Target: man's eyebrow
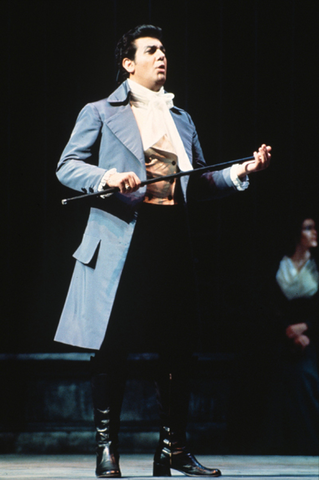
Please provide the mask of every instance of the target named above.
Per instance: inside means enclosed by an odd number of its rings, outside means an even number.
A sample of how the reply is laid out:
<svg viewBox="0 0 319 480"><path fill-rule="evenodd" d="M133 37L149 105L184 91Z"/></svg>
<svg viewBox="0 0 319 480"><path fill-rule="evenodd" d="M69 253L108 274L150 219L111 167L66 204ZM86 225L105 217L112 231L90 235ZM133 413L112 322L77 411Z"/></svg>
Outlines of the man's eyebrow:
<svg viewBox="0 0 319 480"><path fill-rule="evenodd" d="M165 50L165 49L164 45L150 44L148 45L146 45L144 49L145 52L147 49L151 49L153 48L157 49L159 48L161 50Z"/></svg>

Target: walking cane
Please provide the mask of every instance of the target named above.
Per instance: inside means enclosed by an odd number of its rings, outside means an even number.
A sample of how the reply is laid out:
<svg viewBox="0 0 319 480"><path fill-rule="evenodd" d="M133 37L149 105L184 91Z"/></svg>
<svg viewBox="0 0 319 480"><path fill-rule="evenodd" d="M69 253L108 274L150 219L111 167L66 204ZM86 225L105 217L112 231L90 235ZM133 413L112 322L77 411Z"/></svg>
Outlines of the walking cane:
<svg viewBox="0 0 319 480"><path fill-rule="evenodd" d="M161 181L167 181L189 175L199 174L210 171L215 170L229 166L237 163L254 160L254 156L249 156L251 157L246 157L216 164L203 167L196 169L185 171L181 171L174 174L152 178L141 182L140 187L153 183ZM65 205L71 201L78 200L98 196L110 194L119 191L119 187L112 187L96 192L88 193L65 199L61 200L62 205Z"/></svg>

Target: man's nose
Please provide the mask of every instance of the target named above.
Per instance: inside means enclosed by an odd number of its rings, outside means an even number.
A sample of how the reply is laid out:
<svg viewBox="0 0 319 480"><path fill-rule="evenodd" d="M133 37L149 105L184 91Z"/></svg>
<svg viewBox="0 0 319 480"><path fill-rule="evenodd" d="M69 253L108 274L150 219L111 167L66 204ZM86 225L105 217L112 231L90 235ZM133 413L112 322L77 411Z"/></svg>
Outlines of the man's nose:
<svg viewBox="0 0 319 480"><path fill-rule="evenodd" d="M157 50L158 54L158 58L161 59L165 58L165 53L160 49Z"/></svg>

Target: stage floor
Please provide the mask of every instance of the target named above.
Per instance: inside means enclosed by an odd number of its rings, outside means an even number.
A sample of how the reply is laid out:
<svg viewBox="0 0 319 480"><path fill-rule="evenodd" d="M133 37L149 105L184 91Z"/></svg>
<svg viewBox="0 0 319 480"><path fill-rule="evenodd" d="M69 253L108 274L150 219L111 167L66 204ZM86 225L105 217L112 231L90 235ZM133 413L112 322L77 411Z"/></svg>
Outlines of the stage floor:
<svg viewBox="0 0 319 480"><path fill-rule="evenodd" d="M219 468L222 472L224 480L235 478L254 480L268 479L293 480L297 479L312 480L319 478L319 457L283 456L209 456L198 455L197 457L200 462L207 466ZM95 457L90 455L18 455L0 455L0 479L12 480L17 479L31 480L38 479L49 479L53 480L68 479L74 479L78 480L95 478ZM145 454L125 455L121 455L121 468L123 477L131 477L144 479L152 476L152 455ZM173 476L183 476L181 473L173 471Z"/></svg>

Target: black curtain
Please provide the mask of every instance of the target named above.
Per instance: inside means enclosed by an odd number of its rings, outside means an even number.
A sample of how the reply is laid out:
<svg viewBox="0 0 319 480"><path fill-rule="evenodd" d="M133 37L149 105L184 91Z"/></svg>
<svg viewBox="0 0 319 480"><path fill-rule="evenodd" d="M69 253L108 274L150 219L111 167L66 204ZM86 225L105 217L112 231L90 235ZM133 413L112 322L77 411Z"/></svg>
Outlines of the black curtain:
<svg viewBox="0 0 319 480"><path fill-rule="evenodd" d="M318 118L317 38L318 10L316 1L213 0L209 2L137 0L133 3L122 0L59 1L53 0L8 0L1 2L3 46L1 89L4 98L2 136L2 165L1 174L3 199L2 260L2 294L3 300L0 342L0 352L59 352L63 347L52 341L64 301L73 267L72 254L79 244L85 223L85 204L61 206L61 200L71 193L56 181L55 168L80 110L86 103L106 97L115 87L114 47L118 38L131 27L141 23L152 23L163 27L169 63L166 89L175 93L175 104L189 111L195 121L207 162L211 163L249 156L263 141L273 146L273 163L267 171L251 177L250 190L235 197L191 207L196 266L199 277L201 308L202 349L231 349L232 342L220 320L245 322L248 304L244 300L264 278L270 260L276 257L285 220L301 205L315 205L317 201L318 175L318 156L317 152Z"/></svg>

